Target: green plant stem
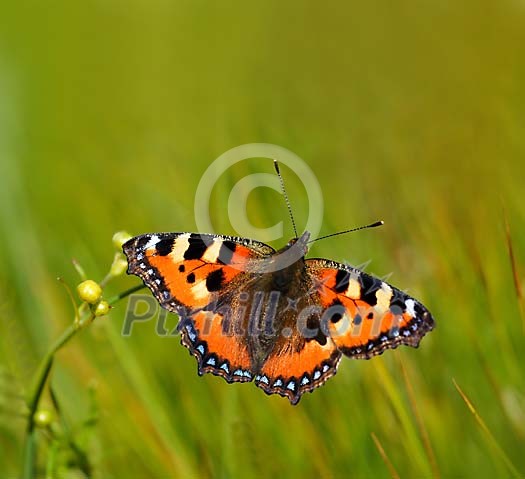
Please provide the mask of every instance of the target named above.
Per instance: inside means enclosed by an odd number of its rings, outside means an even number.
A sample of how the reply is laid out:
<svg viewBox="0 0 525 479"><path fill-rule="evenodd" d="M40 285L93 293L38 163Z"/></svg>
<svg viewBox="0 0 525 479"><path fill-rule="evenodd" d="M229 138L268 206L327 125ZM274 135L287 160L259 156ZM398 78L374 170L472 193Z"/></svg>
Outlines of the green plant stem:
<svg viewBox="0 0 525 479"><path fill-rule="evenodd" d="M107 300L110 306L114 305L116 303L122 299L140 290L145 288L145 285L141 284L127 290L121 293L114 296Z"/></svg>
<svg viewBox="0 0 525 479"><path fill-rule="evenodd" d="M33 427L28 431L24 447L23 460L24 462L23 479L33 479L36 475L34 470L34 466L36 453L36 438L35 434L34 427Z"/></svg>
<svg viewBox="0 0 525 479"><path fill-rule="evenodd" d="M34 479L34 467L36 448L36 443L34 417L46 382L50 373L55 354L80 330L93 321L95 316L91 313L78 321L76 320L70 325L54 343L40 362L27 398L27 403L29 411L27 430L27 435L24 448L24 471L23 475L24 479ZM138 285L112 297L108 301L109 305L114 305L115 303L139 290L144 288L144 285ZM80 312L83 305L79 308Z"/></svg>

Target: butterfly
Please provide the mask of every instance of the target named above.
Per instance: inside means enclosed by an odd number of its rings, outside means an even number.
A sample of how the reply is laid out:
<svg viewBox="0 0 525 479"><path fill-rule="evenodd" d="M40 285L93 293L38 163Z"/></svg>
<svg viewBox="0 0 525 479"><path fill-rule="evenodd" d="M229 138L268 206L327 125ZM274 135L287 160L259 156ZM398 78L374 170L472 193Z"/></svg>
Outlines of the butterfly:
<svg viewBox="0 0 525 479"><path fill-rule="evenodd" d="M378 278L345 264L322 258L306 259L310 237L309 231L293 239L279 251L264 243L240 237L181 232L145 234L132 238L122 246L128 260L128 273L140 277L164 309L179 315L178 329L181 334L181 342L198 361L198 374L210 373L222 377L228 382L253 382L268 394L279 394L295 405L304 393L313 391L335 375L342 356L358 359L367 359L404 344L417 348L424 335L434 328L434 320L430 313L420 302Z"/></svg>

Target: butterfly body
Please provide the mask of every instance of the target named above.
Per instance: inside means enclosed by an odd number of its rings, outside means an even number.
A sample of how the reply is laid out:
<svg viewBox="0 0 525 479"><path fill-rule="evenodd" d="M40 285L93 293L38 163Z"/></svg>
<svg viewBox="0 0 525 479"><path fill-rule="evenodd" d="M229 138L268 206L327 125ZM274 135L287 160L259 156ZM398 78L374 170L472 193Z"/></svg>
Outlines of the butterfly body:
<svg viewBox="0 0 525 479"><path fill-rule="evenodd" d="M243 238L189 233L164 233L140 235L127 242L123 248L129 263L128 273L138 275L151 290L162 306L180 316L181 341L197 359L199 374L210 373L221 376L229 382L253 382L269 394L280 394L296 404L305 392L311 392L335 374L342 355L366 359L402 344L417 347L421 338L435 326L432 317L421 303L383 281L347 265L324 259L305 259L310 234L306 232L278 251L263 243Z"/></svg>

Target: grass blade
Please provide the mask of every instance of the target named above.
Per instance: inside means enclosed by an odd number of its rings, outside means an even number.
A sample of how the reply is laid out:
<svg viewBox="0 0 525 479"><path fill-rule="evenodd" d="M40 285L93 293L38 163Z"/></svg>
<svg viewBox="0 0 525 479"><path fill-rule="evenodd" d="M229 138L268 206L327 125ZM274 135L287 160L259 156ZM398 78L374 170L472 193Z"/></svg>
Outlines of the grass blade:
<svg viewBox="0 0 525 479"><path fill-rule="evenodd" d="M389 459L376 435L372 431L371 436L372 438L378 451L386 465L389 470L390 474L393 479L400 479L400 477L397 472L392 463Z"/></svg>
<svg viewBox="0 0 525 479"><path fill-rule="evenodd" d="M460 387L454 378L452 380L455 387L462 398L473 415L476 421L487 437L489 444L504 463L514 477L522 477L522 474L520 474L509 458L500 446L479 414L472 403Z"/></svg>
<svg viewBox="0 0 525 479"><path fill-rule="evenodd" d="M399 360L405 383L408 397L416 420L429 461L435 478L440 478L440 474L436 459L430 440L428 432L418 407L413 388L408 376L408 373L402 359Z"/></svg>
<svg viewBox="0 0 525 479"><path fill-rule="evenodd" d="M509 257L513 275L513 281L519 308L520 314L522 321L522 325L523 331L525 334L525 319L524 310L523 293L520 280L518 269L514 252L510 226L506 212L504 210L505 228L507 247Z"/></svg>

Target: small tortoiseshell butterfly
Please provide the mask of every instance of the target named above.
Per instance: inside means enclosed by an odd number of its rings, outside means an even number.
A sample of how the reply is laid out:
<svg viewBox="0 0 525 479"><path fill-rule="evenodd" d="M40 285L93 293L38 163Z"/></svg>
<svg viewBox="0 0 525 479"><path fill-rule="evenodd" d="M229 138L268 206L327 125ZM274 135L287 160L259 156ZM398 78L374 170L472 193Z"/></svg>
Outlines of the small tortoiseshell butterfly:
<svg viewBox="0 0 525 479"><path fill-rule="evenodd" d="M245 238L195 233L166 233L144 234L131 239L122 246L129 263L128 274L138 275L150 289L163 308L180 316L178 328L181 333L181 341L197 359L199 375L210 373L223 377L227 382L253 382L268 394L280 394L296 405L303 394L314 390L335 374L342 355L358 359L367 359L403 344L417 347L422 337L434 327L434 321L430 313L420 302L385 282L353 267L325 259L305 259L310 234L306 232L278 251L266 244Z"/></svg>

